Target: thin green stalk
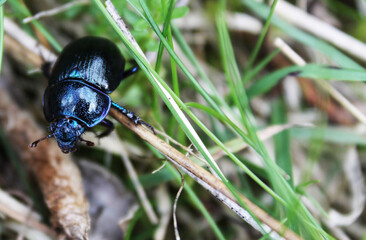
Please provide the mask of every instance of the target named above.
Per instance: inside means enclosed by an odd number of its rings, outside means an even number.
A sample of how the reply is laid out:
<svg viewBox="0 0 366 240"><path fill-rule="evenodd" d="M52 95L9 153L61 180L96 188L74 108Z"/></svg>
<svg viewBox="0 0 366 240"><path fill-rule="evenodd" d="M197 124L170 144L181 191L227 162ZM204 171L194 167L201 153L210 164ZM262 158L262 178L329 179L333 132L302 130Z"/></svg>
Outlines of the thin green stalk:
<svg viewBox="0 0 366 240"><path fill-rule="evenodd" d="M180 92L179 87L178 76L175 62L173 58L171 57L170 56L171 65L172 79L173 85L173 89L175 93L179 98L180 96ZM170 28L170 26L169 25L168 36L168 41L172 49L174 50L172 35Z"/></svg>
<svg viewBox="0 0 366 240"><path fill-rule="evenodd" d="M162 34L165 38L170 30L169 28L170 26L171 18L173 11L175 3L175 0L170 0L169 7L167 11L166 16L164 22L163 30ZM162 59L162 57L164 46L162 42L161 43L160 41L159 46L157 57L155 68L156 72L159 73ZM163 4L164 0L162 0L162 2Z"/></svg>
<svg viewBox="0 0 366 240"><path fill-rule="evenodd" d="M170 27L171 17L174 9L175 1L176 0L170 0L169 8L168 8L164 22L163 33L164 36L167 36L168 32L170 32ZM157 92L153 91L153 100L154 118L155 118L157 122L161 122L159 100ZM162 60L162 56L164 48L164 45L160 42L156 61L155 70L158 74L159 73ZM161 2L163 5L166 1L162 0ZM162 8L165 10L165 7Z"/></svg>
<svg viewBox="0 0 366 240"><path fill-rule="evenodd" d="M255 76L271 61L280 51L281 50L277 48L255 66L252 70L248 70L248 73L245 75L243 75L243 79L242 81L244 85L246 83Z"/></svg>
<svg viewBox="0 0 366 240"><path fill-rule="evenodd" d="M205 84L209 89L209 94L213 100L225 109L231 112L231 109L224 100L220 96L217 91L215 87L203 69L200 64L195 57L190 47L185 40L182 35L179 29L177 28L172 24L171 23L171 28L177 42L187 58L189 59L192 64L196 69L200 77L201 77Z"/></svg>
<svg viewBox="0 0 366 240"><path fill-rule="evenodd" d="M292 162L290 150L291 144L289 130L284 130L284 131L274 136L275 152L275 158L278 166L282 168L286 173L290 177L287 180L291 187L294 187L293 178L292 166ZM286 106L283 100L281 99L273 102L271 106L272 112L271 118L272 124L283 124L287 122L287 117Z"/></svg>
<svg viewBox="0 0 366 240"><path fill-rule="evenodd" d="M247 64L244 69L244 75L243 73L244 77L251 68L257 56L261 46L264 40L266 34L268 30L276 5L278 1L279 0L274 0L271 6L271 8L268 17L267 17L264 25L258 40L253 51Z"/></svg>

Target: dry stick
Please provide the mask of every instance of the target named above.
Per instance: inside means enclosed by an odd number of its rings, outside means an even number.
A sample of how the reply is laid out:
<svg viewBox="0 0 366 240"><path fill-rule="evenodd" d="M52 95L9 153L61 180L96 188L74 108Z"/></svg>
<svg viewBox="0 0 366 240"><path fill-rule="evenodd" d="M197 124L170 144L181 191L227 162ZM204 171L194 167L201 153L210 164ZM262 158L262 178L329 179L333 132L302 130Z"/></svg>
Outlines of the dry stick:
<svg viewBox="0 0 366 240"><path fill-rule="evenodd" d="M313 81L316 83L324 90L330 94L333 98L347 110L359 121L364 124L366 124L366 116L359 110L346 98L336 89L329 83L328 82L321 79L316 80L318 81ZM291 61L300 66L302 66L306 65L306 63L304 59L303 59L291 48L281 39L277 37L274 41L274 45L280 49Z"/></svg>
<svg viewBox="0 0 366 240"><path fill-rule="evenodd" d="M213 194L217 198L224 203L237 214L247 222L253 226L258 227L257 223L253 219L247 211L242 208L225 184L180 152L142 126L140 125L136 125L127 118L127 117L120 113L115 109L111 109L109 113L111 116L131 130L141 138L149 143L161 153L167 157L171 162L179 167L201 185ZM249 200L244 196L239 194L240 198L245 204L248 210L254 214L257 218L271 229L287 239L301 239L298 235L273 218L264 211ZM277 239L282 238L278 236L272 236ZM272 231L271 236L274 235Z"/></svg>

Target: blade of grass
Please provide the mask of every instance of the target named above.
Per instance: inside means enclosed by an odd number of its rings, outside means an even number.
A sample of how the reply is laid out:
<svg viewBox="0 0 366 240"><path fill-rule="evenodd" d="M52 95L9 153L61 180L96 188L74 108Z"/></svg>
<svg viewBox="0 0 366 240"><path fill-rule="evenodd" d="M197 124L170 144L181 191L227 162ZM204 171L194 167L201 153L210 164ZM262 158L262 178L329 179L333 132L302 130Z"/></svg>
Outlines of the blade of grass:
<svg viewBox="0 0 366 240"><path fill-rule="evenodd" d="M275 86L281 79L290 74L295 74L301 77L304 77L316 79L332 80L345 81L359 81L364 82L366 78L366 71L362 70L354 69L341 69L333 68L328 66L324 66L316 64L308 64L304 66L292 66L280 69L273 72L261 78L248 88L247 92L250 99L254 97L265 93Z"/></svg>
<svg viewBox="0 0 366 240"><path fill-rule="evenodd" d="M270 25L271 20L278 0L274 0L272 4L269 12L268 17L265 18L266 20L258 40L247 64L244 69L243 79L244 81L245 75L247 75L248 70L251 69L252 66L259 52L259 50L264 40L264 38L267 32Z"/></svg>
<svg viewBox="0 0 366 240"><path fill-rule="evenodd" d="M339 144L354 145L366 146L366 138L364 135L360 134L355 130L351 129L346 129L338 127L333 127L327 126L325 129L320 127L312 128L311 129L295 128L291 129L291 138L302 140L309 140L313 139L315 140L324 139L324 141L331 143Z"/></svg>
<svg viewBox="0 0 366 240"><path fill-rule="evenodd" d="M295 73L301 71L302 67L298 66L291 66L289 67L283 68L275 71L266 75L258 80L252 85L247 89L248 98L251 99L255 97L265 93L271 89L283 78L288 75L292 73Z"/></svg>
<svg viewBox="0 0 366 240"><path fill-rule="evenodd" d="M164 15L166 15L163 28L163 35L166 36L169 29L172 13L173 13L174 5L175 0L171 0L169 6L167 13ZM153 92L153 96L154 102L153 107L154 105L154 116L157 122L161 122L160 119L161 119L160 115L160 108L158 103L159 101L157 92ZM155 69L156 72L159 73L162 59L163 49L164 46L161 41L159 44L158 52L156 60ZM164 0L161 0L162 4L164 3Z"/></svg>
<svg viewBox="0 0 366 240"><path fill-rule="evenodd" d="M272 53L267 56L252 69L253 70L248 69L248 73L245 75L243 75L243 80L242 78L243 85L255 76L272 60L280 51L279 49L275 49Z"/></svg>
<svg viewBox="0 0 366 240"><path fill-rule="evenodd" d="M292 165L292 161L290 151L290 136L288 130L285 130L274 136L275 152L275 158L277 163L286 173L290 177L287 180L292 187L294 187L293 178ZM282 99L281 99L274 102L271 107L272 111L272 124L283 124L287 122L286 116L287 114L284 103Z"/></svg>

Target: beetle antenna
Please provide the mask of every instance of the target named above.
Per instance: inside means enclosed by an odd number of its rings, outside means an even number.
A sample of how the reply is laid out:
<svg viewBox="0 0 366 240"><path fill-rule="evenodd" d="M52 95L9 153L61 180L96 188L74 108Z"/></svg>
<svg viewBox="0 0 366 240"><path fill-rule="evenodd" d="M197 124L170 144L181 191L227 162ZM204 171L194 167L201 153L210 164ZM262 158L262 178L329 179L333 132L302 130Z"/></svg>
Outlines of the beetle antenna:
<svg viewBox="0 0 366 240"><path fill-rule="evenodd" d="M29 147L34 148L32 147L37 147L38 143L49 138L53 137L54 135L55 134L51 134L47 136L37 140L30 144Z"/></svg>
<svg viewBox="0 0 366 240"><path fill-rule="evenodd" d="M80 140L87 143L85 144L88 146L94 146L95 145L94 142L86 140L80 137L79 138Z"/></svg>

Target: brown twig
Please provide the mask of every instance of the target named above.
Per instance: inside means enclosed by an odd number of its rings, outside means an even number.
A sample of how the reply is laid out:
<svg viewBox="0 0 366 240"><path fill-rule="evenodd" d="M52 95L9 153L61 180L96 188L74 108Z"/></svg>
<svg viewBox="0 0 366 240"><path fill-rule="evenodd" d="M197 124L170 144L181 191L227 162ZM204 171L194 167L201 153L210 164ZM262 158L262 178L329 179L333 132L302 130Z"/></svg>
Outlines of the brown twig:
<svg viewBox="0 0 366 240"><path fill-rule="evenodd" d="M236 205L240 210L246 211L241 208L236 199L224 184L210 173L177 150L161 139L144 127L140 125L136 125L125 116L114 109L111 109L109 113L111 116L131 130L141 138L146 141L168 158L171 162L179 167L205 188L210 191L213 195L226 204L232 206ZM246 207L262 222L274 231L287 239L301 239L298 235L267 214L266 212L257 206L244 196L240 195L241 200L245 203ZM235 212L240 215L240 212Z"/></svg>

